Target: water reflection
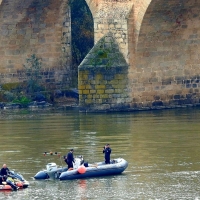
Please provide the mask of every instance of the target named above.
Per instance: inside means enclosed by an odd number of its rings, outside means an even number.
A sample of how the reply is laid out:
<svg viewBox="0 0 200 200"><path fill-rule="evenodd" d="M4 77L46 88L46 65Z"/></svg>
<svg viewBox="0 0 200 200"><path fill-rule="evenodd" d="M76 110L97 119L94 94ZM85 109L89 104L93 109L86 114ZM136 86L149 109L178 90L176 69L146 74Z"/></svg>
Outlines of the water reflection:
<svg viewBox="0 0 200 200"><path fill-rule="evenodd" d="M0 155L2 164L7 163L8 167L22 173L26 179L30 182L30 188L16 192L0 193L0 199L23 199L27 200L38 199L75 199L106 199L110 198L117 199L196 199L200 197L198 185L200 184L199 173L199 169L200 163L198 153L200 150L200 128L199 121L200 115L199 108L188 108L186 109L168 110L128 113L87 114L69 110L62 112L53 111L41 112L16 111L12 116L9 112L1 113L0 129L3 140L0 141L1 150ZM74 155L83 155L86 162L95 162L103 160L102 148L106 143L110 143L112 150L111 158L122 157L129 162L129 167L122 175L61 182L55 181L35 181L31 178L49 162L55 162L62 166L66 164L58 157L54 156L43 156L43 152L61 152L61 156L65 155L71 147L75 149Z"/></svg>

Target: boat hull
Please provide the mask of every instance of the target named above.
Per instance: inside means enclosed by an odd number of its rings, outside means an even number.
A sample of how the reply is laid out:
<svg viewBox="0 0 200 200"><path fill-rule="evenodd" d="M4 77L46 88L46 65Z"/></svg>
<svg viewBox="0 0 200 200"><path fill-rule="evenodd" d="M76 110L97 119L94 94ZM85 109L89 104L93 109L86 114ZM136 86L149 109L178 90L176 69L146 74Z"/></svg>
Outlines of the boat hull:
<svg viewBox="0 0 200 200"><path fill-rule="evenodd" d="M61 173L61 174L59 178L61 181L66 180L79 179L93 177L105 176L121 174L128 166L128 162L123 159L115 159L116 163L110 164L106 164L103 162L99 163L98 162L96 166L92 166L86 167L86 169L85 173L79 173L77 169L75 170L68 171Z"/></svg>
<svg viewBox="0 0 200 200"><path fill-rule="evenodd" d="M13 189L10 185L6 184L4 185L0 185L0 191L4 191L7 190L5 191L13 190ZM24 189L28 187L29 186L28 182L27 184L22 182L19 182L14 184L18 187L20 188L18 189Z"/></svg>
<svg viewBox="0 0 200 200"><path fill-rule="evenodd" d="M49 179L49 175L47 174L46 170L42 170L44 171L39 171L34 177L35 179L40 180Z"/></svg>
<svg viewBox="0 0 200 200"><path fill-rule="evenodd" d="M0 185L0 191L8 190L12 190L12 187L9 185Z"/></svg>
<svg viewBox="0 0 200 200"><path fill-rule="evenodd" d="M78 168L71 170L67 170L67 168L66 167L62 168L52 168L49 170L47 170L49 169L40 171L33 177L37 180L52 179L58 179L62 181L65 180L79 179L93 177L106 176L120 174L128 167L128 162L122 158L119 158L111 160L111 164L105 164L105 162L100 162L93 164L89 164L85 169L84 173L80 173Z"/></svg>
<svg viewBox="0 0 200 200"><path fill-rule="evenodd" d="M67 171L68 168L66 167L62 168L60 168L49 170L43 170L38 172L34 177L36 180L53 179L59 179L60 174L65 171Z"/></svg>

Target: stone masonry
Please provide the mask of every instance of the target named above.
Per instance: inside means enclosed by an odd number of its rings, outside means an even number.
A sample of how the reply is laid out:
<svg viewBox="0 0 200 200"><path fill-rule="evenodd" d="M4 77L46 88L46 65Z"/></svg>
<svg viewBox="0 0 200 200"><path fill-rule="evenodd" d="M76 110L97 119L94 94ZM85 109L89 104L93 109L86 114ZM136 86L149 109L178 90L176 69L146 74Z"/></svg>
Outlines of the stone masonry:
<svg viewBox="0 0 200 200"><path fill-rule="evenodd" d="M54 1L50 0L3 0L0 6L0 81L1 83L16 82L23 81L25 78L23 71L23 66L26 62L27 58L34 54L39 58L41 58L42 66L42 70L41 77L48 87L57 88L70 83L71 75L71 34L70 11L67 1L59 0Z"/></svg>
<svg viewBox="0 0 200 200"><path fill-rule="evenodd" d="M164 108L169 108L199 105L200 95L200 69L199 64L200 56L199 52L200 36L200 0L192 0L188 1L178 0L96 0L86 0L93 14L95 30L95 38L96 42L109 32L113 33L113 37L117 41L119 48L128 64L128 71L126 79L128 80L127 88L128 96L126 103L121 107L127 110L134 110ZM84 102L80 101L81 105L86 107L89 105ZM81 76L78 81L81 82ZM104 110L103 103L102 110Z"/></svg>
<svg viewBox="0 0 200 200"><path fill-rule="evenodd" d="M78 79L80 103L80 107L86 111L138 110L142 109L169 108L193 105L199 105L200 95L200 69L199 65L200 57L199 51L200 37L200 0L120 0L85 0L89 7L93 16L94 22L94 33L95 45L83 61L79 67L79 75ZM45 69L44 77L53 87L70 82L71 43L70 28L70 11L66 0L14 0L2 0L0 4L0 58L1 62L0 67L1 82L18 81L22 79L21 74L22 66L27 58L34 53L41 58L44 63ZM120 58L113 59L114 53Z"/></svg>
<svg viewBox="0 0 200 200"><path fill-rule="evenodd" d="M101 39L90 52L84 60L79 67L79 94L80 98L79 99L80 105L84 105L80 108L84 111L96 111L123 110L129 108L128 102L130 101L127 88L128 80L127 81L128 66L122 54L119 50L118 44L114 39L112 33L109 33Z"/></svg>

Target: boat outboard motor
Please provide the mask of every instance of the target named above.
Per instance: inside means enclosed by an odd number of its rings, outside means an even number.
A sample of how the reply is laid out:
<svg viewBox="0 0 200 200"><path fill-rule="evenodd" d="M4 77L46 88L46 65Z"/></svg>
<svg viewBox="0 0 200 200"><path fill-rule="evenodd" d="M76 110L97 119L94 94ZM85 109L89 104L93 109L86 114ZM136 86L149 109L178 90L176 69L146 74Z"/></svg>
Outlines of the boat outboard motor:
<svg viewBox="0 0 200 200"><path fill-rule="evenodd" d="M54 179L57 178L57 174L58 168L56 164L57 163L49 163L46 165L47 173L49 177L50 178Z"/></svg>
<svg viewBox="0 0 200 200"><path fill-rule="evenodd" d="M74 159L75 161L73 164L73 169L78 169L78 167L84 163L83 156L78 156Z"/></svg>
<svg viewBox="0 0 200 200"><path fill-rule="evenodd" d="M57 170L57 166L56 163L48 163L46 166L47 172L49 172Z"/></svg>

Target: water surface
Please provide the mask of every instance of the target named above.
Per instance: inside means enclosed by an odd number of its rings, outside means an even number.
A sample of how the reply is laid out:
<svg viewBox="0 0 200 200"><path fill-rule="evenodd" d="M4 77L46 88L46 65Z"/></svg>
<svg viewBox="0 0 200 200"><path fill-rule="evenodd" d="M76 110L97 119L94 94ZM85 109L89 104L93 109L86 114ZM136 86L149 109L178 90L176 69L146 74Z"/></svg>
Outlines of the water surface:
<svg viewBox="0 0 200 200"><path fill-rule="evenodd" d="M104 113L98 114L86 113L80 113L75 110L55 111L35 111L30 112L25 110L15 111L2 111L0 125L1 136L0 147L0 153L1 163L7 163L8 167L21 173L30 183L30 188L16 192L0 192L0 199L14 199L19 200L46 199L51 200L74 199L86 200L93 199L134 199L138 200L155 199L200 199L200 170L199 154L200 150L200 108L185 108L185 109L146 111L130 113ZM129 165L126 171L122 175L58 182L60 181L36 181L31 178L40 170L43 169L48 162L55 162L60 165L66 165L61 158L53 156L43 156L43 152L60 152L62 156L67 153L71 147L75 149L74 155L84 155L84 160L91 163L103 160L102 148L106 143L110 143L112 150L112 158L122 157L128 161Z"/></svg>

